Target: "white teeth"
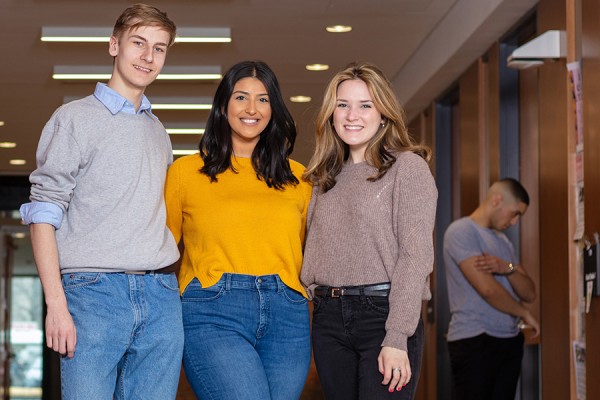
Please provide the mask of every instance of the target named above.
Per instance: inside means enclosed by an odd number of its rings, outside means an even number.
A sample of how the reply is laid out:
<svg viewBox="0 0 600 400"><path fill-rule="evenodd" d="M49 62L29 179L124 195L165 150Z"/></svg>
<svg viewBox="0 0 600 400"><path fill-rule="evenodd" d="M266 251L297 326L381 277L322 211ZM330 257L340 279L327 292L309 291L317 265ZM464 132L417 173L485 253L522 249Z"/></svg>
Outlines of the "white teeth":
<svg viewBox="0 0 600 400"><path fill-rule="evenodd" d="M345 128L349 130L357 130L362 129L362 126L354 125L345 125Z"/></svg>
<svg viewBox="0 0 600 400"><path fill-rule="evenodd" d="M258 120L256 119L242 119L240 120L244 123L254 124L252 123L257 123Z"/></svg>
<svg viewBox="0 0 600 400"><path fill-rule="evenodd" d="M147 72L151 72L151 70L146 68L140 67L142 66L134 65L134 69L135 68L142 71Z"/></svg>

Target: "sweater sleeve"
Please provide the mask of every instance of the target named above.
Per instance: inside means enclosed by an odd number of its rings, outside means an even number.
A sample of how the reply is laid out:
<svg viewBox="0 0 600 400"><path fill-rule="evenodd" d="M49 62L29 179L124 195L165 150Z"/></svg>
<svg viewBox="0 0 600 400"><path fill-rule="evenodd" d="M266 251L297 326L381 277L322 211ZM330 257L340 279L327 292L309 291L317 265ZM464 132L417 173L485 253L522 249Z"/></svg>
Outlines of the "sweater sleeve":
<svg viewBox="0 0 600 400"><path fill-rule="evenodd" d="M398 258L391 276L391 289L389 297L390 310L386 324L386 335L382 345L407 351L407 338L414 334L420 317L423 294L426 289L429 275L432 271L434 258L433 241L433 232L437 200L437 191L434 180L426 162L418 156L411 153L399 157L397 162L401 162L397 174L394 191L394 213L399 251Z"/></svg>
<svg viewBox="0 0 600 400"><path fill-rule="evenodd" d="M167 217L167 225L174 237L176 244L180 242L182 235L183 216L180 189L180 163L176 162L169 167L165 183L165 198Z"/></svg>
<svg viewBox="0 0 600 400"><path fill-rule="evenodd" d="M63 121L65 113L58 109L47 123L42 131L36 155L37 167L30 176L31 188L30 202L42 202L55 204L64 213L68 209L76 184L76 180L81 164L85 162L82 158L79 144L75 139L72 133L72 124L68 121Z"/></svg>

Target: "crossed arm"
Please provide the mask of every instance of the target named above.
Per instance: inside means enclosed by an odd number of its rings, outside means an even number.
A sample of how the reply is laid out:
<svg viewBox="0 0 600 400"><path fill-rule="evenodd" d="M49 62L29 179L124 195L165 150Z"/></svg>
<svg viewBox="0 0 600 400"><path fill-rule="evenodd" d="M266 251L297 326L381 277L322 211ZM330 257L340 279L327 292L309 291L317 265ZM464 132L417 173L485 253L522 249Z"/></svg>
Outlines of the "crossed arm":
<svg viewBox="0 0 600 400"><path fill-rule="evenodd" d="M524 268L520 266L516 266L512 273L508 274L510 271L508 266L510 262L487 254L470 257L460 263L459 266L464 275L469 282L482 297L493 307L502 312L510 314L521 318L527 324L533 328L535 337L539 334L539 324L529 311L519 302L514 299L494 278L493 274L500 274L507 275L509 281L518 297L524 302L532 302L535 298L535 287L531 279Z"/></svg>

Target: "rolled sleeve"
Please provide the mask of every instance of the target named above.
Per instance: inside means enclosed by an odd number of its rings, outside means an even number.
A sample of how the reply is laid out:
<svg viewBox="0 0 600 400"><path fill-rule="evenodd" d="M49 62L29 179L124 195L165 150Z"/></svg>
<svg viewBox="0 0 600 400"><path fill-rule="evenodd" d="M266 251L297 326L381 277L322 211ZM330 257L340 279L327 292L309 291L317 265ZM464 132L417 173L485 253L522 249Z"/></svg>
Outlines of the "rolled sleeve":
<svg viewBox="0 0 600 400"><path fill-rule="evenodd" d="M53 225L56 230L60 228L63 216L63 212L61 208L53 203L41 202L32 202L21 205L20 210L21 218L26 225L37 223L45 223Z"/></svg>

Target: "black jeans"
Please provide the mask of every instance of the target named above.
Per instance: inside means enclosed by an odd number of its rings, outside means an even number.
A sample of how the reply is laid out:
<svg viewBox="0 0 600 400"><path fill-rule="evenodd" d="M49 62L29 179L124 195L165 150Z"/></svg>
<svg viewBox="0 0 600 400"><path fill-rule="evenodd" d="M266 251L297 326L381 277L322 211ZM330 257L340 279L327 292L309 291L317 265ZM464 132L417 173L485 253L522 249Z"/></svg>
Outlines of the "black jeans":
<svg viewBox="0 0 600 400"><path fill-rule="evenodd" d="M314 303L312 334L315 363L324 394L325 399L330 400L338 399L343 400L413 399L419 378L424 341L423 332L423 323L420 319L415 334L408 339L408 352L412 375L410 382L400 391L390 393L387 385L382 385L383 375L379 372L377 359L381 349L381 344L386 334L385 324L389 310L388 298L359 295L335 298L315 296Z"/></svg>
<svg viewBox="0 0 600 400"><path fill-rule="evenodd" d="M520 333L512 338L497 338L484 334L471 338L448 342L452 372L453 388L453 400L514 400L516 389L521 370L524 336Z"/></svg>

